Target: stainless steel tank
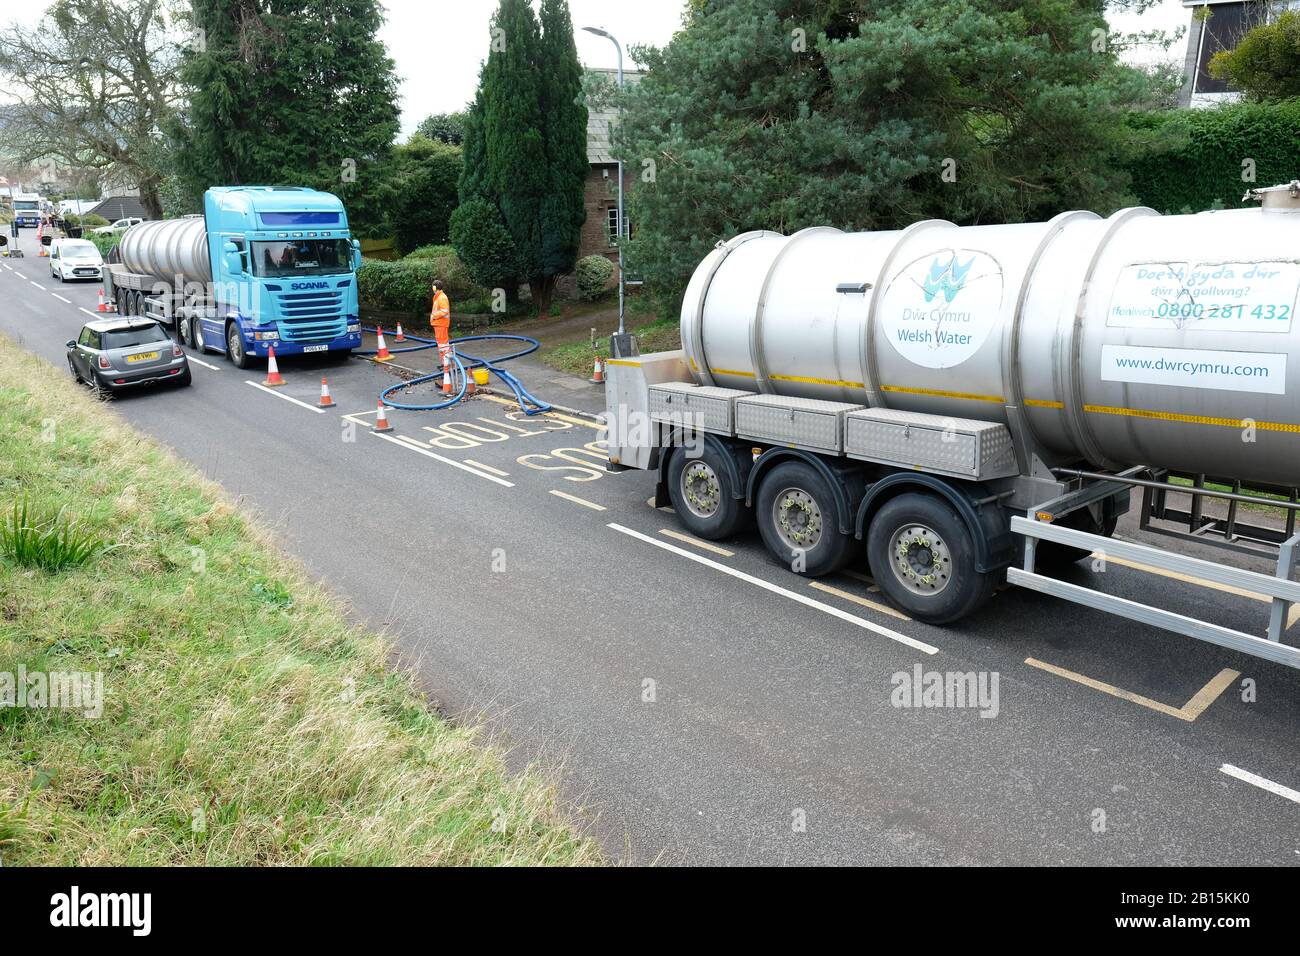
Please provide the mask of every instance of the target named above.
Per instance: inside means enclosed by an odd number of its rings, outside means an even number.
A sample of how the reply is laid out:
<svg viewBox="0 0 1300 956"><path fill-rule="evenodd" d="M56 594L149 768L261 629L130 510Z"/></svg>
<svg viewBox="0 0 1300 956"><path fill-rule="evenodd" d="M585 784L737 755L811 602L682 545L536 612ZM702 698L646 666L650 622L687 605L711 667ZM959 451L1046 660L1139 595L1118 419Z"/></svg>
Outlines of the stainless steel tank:
<svg viewBox="0 0 1300 956"><path fill-rule="evenodd" d="M715 249L698 268L685 295L680 328L688 362L698 382L754 391L852 402L955 417L1002 421L1053 464L1082 461L1101 468L1145 464L1286 486L1300 486L1300 323L1296 319L1300 274L1300 184L1263 191L1264 208L1165 217L1141 207L1105 217L1070 211L1046 223L967 227L929 220L900 231L850 234L817 227L786 237L770 232L746 233Z"/></svg>
<svg viewBox="0 0 1300 956"><path fill-rule="evenodd" d="M180 275L183 282L206 283L212 281L205 221L201 216L187 218L144 222L127 229L119 245L123 265L133 273L150 276L171 284Z"/></svg>

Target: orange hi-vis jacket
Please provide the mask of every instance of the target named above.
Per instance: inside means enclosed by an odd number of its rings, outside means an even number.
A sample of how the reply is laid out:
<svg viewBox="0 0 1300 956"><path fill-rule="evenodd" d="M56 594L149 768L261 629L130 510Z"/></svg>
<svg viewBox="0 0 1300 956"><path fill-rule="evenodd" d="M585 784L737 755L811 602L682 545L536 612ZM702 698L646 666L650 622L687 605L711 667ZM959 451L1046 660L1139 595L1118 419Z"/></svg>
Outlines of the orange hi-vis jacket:
<svg viewBox="0 0 1300 956"><path fill-rule="evenodd" d="M436 332L440 330L449 330L450 324L450 310L448 297L444 291L441 290L434 296L430 321ZM442 341L445 336L434 336Z"/></svg>

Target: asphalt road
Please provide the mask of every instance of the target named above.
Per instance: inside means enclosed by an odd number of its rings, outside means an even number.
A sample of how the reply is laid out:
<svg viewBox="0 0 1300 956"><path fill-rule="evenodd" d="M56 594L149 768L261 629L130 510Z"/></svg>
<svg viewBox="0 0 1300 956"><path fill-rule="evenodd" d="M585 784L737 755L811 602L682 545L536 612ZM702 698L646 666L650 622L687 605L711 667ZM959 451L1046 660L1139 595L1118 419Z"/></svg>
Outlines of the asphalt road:
<svg viewBox="0 0 1300 956"><path fill-rule="evenodd" d="M359 620L386 631L432 697L454 715L483 715L520 762L538 758L555 765L575 811L617 859L673 863L1060 864L1300 864L1300 672L1025 592L1008 589L964 625L940 630L888 613L862 573L811 583L772 563L754 536L712 547L682 539L673 515L651 508L652 476L602 470L598 432L578 417L527 418L505 403L481 398L445 413L389 413L397 431L384 438L370 432L378 390L394 381L393 372L358 359L285 360L286 389L262 390L263 371L242 372L208 354L188 390L157 390L120 398L109 407L189 460L277 531L282 546L351 603ZM42 258L0 264L0 331L63 368L64 345L95 310L96 284L60 286ZM1102 574L1079 564L1071 578L1104 590L1263 633L1268 606L1251 598L1110 564ZM998 690L996 707L895 707L895 675L912 675L917 664L926 672L972 672ZM534 368L541 397L571 405L590 397ZM315 410L321 375L328 374L338 409Z"/></svg>

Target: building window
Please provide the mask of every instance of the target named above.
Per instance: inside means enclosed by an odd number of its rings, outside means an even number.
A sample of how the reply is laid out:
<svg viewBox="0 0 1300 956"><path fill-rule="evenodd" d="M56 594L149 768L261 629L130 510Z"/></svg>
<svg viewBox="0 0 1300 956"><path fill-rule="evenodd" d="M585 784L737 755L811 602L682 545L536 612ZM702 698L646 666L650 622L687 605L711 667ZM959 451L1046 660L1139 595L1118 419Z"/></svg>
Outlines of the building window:
<svg viewBox="0 0 1300 956"><path fill-rule="evenodd" d="M617 238L618 210L617 205L609 205L606 211L606 231L608 244L611 248L617 246ZM633 234L632 226L629 218L625 214L624 229L624 236L630 239Z"/></svg>

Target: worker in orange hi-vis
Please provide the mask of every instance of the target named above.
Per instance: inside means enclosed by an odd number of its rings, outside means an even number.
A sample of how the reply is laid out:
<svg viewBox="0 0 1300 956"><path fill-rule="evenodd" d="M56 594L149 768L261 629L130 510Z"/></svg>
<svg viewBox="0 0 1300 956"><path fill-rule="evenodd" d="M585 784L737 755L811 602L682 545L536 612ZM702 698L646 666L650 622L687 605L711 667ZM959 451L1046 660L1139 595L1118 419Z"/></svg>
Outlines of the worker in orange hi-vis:
<svg viewBox="0 0 1300 956"><path fill-rule="evenodd" d="M444 374L443 381L443 391L450 391L451 378L450 373L451 364L450 327L450 309L448 297L441 287L441 280L435 279L431 285L433 297L430 323L433 328L435 341L437 341Z"/></svg>

